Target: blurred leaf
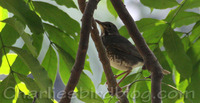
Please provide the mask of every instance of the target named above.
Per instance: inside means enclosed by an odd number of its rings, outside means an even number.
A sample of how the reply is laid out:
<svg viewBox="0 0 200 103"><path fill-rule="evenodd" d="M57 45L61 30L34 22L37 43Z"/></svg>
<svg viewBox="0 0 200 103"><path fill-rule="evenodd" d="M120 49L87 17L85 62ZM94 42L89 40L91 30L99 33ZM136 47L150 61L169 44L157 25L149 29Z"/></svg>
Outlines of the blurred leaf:
<svg viewBox="0 0 200 103"><path fill-rule="evenodd" d="M5 8L9 11L11 12L16 16L22 21L27 24L31 31L32 32L36 34L42 34L44 32L41 20L37 14L30 10L28 5L23 1L25 0L0 0L0 5Z"/></svg>
<svg viewBox="0 0 200 103"><path fill-rule="evenodd" d="M161 48L156 48L154 51L154 53L156 56L160 64L162 65L163 69L165 69L171 72L172 73L168 75L164 75L164 77L162 81L163 82L169 84L173 86L175 86L174 82L173 81L173 74L170 66L169 65L169 64L166 58L167 55L163 52L159 49ZM168 86L164 85L162 85L162 90L163 92L162 97L164 97L163 99L163 103L168 103L174 101L176 101L178 98L178 96L174 95L173 92L175 93L179 93L178 92ZM174 98L171 98L172 97Z"/></svg>
<svg viewBox="0 0 200 103"><path fill-rule="evenodd" d="M25 83L27 88L28 88L29 91L35 93L32 91L39 92L40 90L40 89L36 82L34 82L36 81L28 77L18 73L16 73L18 78L21 79L19 80ZM34 94L33 96L35 96Z"/></svg>
<svg viewBox="0 0 200 103"><path fill-rule="evenodd" d="M150 94L151 94L149 90L148 89L146 82L147 81L139 81L133 84L134 86L130 88L135 88L134 91L130 92L132 91L129 92L133 94L131 95L135 95L135 98L133 99L136 99L136 103L151 103L151 98L150 100L151 96ZM143 79L144 79L143 75L142 77L138 78L138 80Z"/></svg>
<svg viewBox="0 0 200 103"><path fill-rule="evenodd" d="M33 101L33 100L29 95L25 95L24 93L20 91L19 94L18 98L16 103L32 103Z"/></svg>
<svg viewBox="0 0 200 103"><path fill-rule="evenodd" d="M95 92L95 88L93 83L89 77L83 72L82 72L80 76L80 79L77 85L77 89L80 91L86 91Z"/></svg>
<svg viewBox="0 0 200 103"><path fill-rule="evenodd" d="M110 0L107 0L107 8L110 13L116 18L118 17L118 15L113 6Z"/></svg>
<svg viewBox="0 0 200 103"><path fill-rule="evenodd" d="M59 29L63 29L62 30L70 35L75 36L75 35L73 34L81 32L80 31L80 26L78 22L73 19L66 13L61 10L55 6L47 3L38 1L34 1L33 3L37 12L39 12L39 13L43 19L50 22L51 23L55 24Z"/></svg>
<svg viewBox="0 0 200 103"><path fill-rule="evenodd" d="M104 102L101 97L98 96L95 92L89 91L78 91L76 94L78 98L79 99L84 102L87 103L104 103Z"/></svg>
<svg viewBox="0 0 200 103"><path fill-rule="evenodd" d="M200 7L200 1L198 0L184 0L184 5L182 7L183 10L195 8Z"/></svg>
<svg viewBox="0 0 200 103"><path fill-rule="evenodd" d="M55 0L57 4L62 5L64 5L69 8L76 8L77 10L77 7L73 1L74 0Z"/></svg>
<svg viewBox="0 0 200 103"><path fill-rule="evenodd" d="M19 34L23 40L30 51L35 57L38 55L36 51L36 49L32 44L33 41L30 35L29 34L24 32L25 26L26 25L24 25L14 17L13 18L9 18L3 21L5 22L13 27Z"/></svg>
<svg viewBox="0 0 200 103"><path fill-rule="evenodd" d="M172 77L172 71L171 67L170 67L168 62L166 58L166 55L161 51L159 47L158 47L153 51L159 62L163 68L163 69L167 70L171 72L171 74L167 75L164 76L163 81L164 82L169 84L174 85Z"/></svg>
<svg viewBox="0 0 200 103"><path fill-rule="evenodd" d="M12 99L14 99L15 90L15 86L16 84L14 76L11 74L10 74L1 82L0 87L0 99L2 103L12 103Z"/></svg>
<svg viewBox="0 0 200 103"><path fill-rule="evenodd" d="M63 49L68 53L74 58L75 58L77 50L78 50L78 45L74 39L73 39L67 34L63 32L59 29L53 26L48 24L44 24L45 30L48 32L50 40L55 43Z"/></svg>
<svg viewBox="0 0 200 103"><path fill-rule="evenodd" d="M128 38L130 37L127 29L125 26L122 26L119 30L120 33L123 37Z"/></svg>
<svg viewBox="0 0 200 103"><path fill-rule="evenodd" d="M21 82L17 84L16 88L19 90L20 90L27 95L30 93L30 92L26 86L26 84L22 82Z"/></svg>
<svg viewBox="0 0 200 103"><path fill-rule="evenodd" d="M5 57L5 54L2 59L2 65L0 67L0 74L8 75L10 72L10 68L7 61L6 57L7 55L8 60L10 65L12 66L12 65L15 60L17 56L17 54L12 53L8 53L8 55L7 53Z"/></svg>
<svg viewBox="0 0 200 103"><path fill-rule="evenodd" d="M152 43L159 43L160 39L162 38L163 34L168 26L167 24L162 24L157 26L156 26L153 28L148 30L143 33L143 36L146 42L151 44Z"/></svg>
<svg viewBox="0 0 200 103"><path fill-rule="evenodd" d="M59 71L60 75L62 80L64 84L67 84L68 81L71 73L71 71L73 67L75 60L70 54L65 51L60 47L57 45L56 44L56 48L59 53L59 60L60 58L59 64L59 68L60 66Z"/></svg>
<svg viewBox="0 0 200 103"><path fill-rule="evenodd" d="M192 30L192 32L190 36L189 34L189 38L192 43L194 43L195 40L200 37L200 21L196 23Z"/></svg>
<svg viewBox="0 0 200 103"><path fill-rule="evenodd" d="M192 62L188 56L186 54L184 50L184 48L180 38L177 35L170 27L168 27L165 32L163 37L164 41L164 46L169 56L173 62L176 67L176 68L181 75L181 77L185 78L185 79L190 77L192 73Z"/></svg>
<svg viewBox="0 0 200 103"><path fill-rule="evenodd" d="M198 103L199 102L200 94L199 96L200 92L199 83L198 81L200 81L200 64L199 64L193 67L193 73L191 77L191 81L189 85L186 90L186 92L185 103Z"/></svg>
<svg viewBox="0 0 200 103"><path fill-rule="evenodd" d="M24 65L26 64L21 60L19 56L15 59L15 60L12 66L12 70L16 72L24 75L28 75L30 71L30 69L26 66L28 65Z"/></svg>
<svg viewBox="0 0 200 103"><path fill-rule="evenodd" d="M57 57L56 53L52 47L50 45L49 48L42 63L42 65L48 73L48 75L51 79L53 81L53 85L54 83L56 78L57 72L57 64L58 60L57 62Z"/></svg>
<svg viewBox="0 0 200 103"><path fill-rule="evenodd" d="M99 84L104 85L105 84L107 80L104 72L103 71L101 79L101 83Z"/></svg>
<svg viewBox="0 0 200 103"><path fill-rule="evenodd" d="M108 92L105 96L104 101L104 103L116 103L118 100L116 96L111 96Z"/></svg>
<svg viewBox="0 0 200 103"><path fill-rule="evenodd" d="M46 91L50 89L48 88L52 88L52 82L50 78L48 76L47 71L44 71L46 70L42 67L37 59L33 57L34 56L30 54L25 50L19 48L13 47L6 47L12 50L18 54L18 55L29 68L30 69L33 76L36 81L36 82L42 91ZM47 94L42 94L46 97L47 97ZM51 90L50 92L52 92Z"/></svg>
<svg viewBox="0 0 200 103"><path fill-rule="evenodd" d="M194 65L200 61L200 54L199 56L200 52L200 39L198 39L189 49L187 52L187 54L190 58L192 61L192 62Z"/></svg>
<svg viewBox="0 0 200 103"><path fill-rule="evenodd" d="M188 25L196 22L200 20L200 14L195 13L191 12L179 12L179 13L175 15L175 17L171 23L172 24L172 28L180 27L184 25Z"/></svg>
<svg viewBox="0 0 200 103"><path fill-rule="evenodd" d="M7 23L0 33L1 36L4 44L6 46L10 46L14 44L19 37L19 34L9 25ZM5 53L4 55L2 51L0 51L0 67L2 63L2 56L5 55ZM6 53L7 53L10 51L7 49L5 49ZM2 43L0 43L0 49L2 47ZM1 38L0 40L1 42Z"/></svg>
<svg viewBox="0 0 200 103"><path fill-rule="evenodd" d="M36 57L40 54L41 48L42 50L43 38L44 38L43 35L32 34L31 37L33 42L32 43L33 46L36 47L37 56Z"/></svg>
<svg viewBox="0 0 200 103"><path fill-rule="evenodd" d="M137 26L140 32L143 32L150 29L154 28L159 25L164 24L165 24L165 21L161 21L157 19L149 18L144 18L138 21L136 21Z"/></svg>
<svg viewBox="0 0 200 103"><path fill-rule="evenodd" d="M178 2L175 0L154 0L153 2L149 0L140 0L140 2L146 6L157 9L162 9L171 8L178 5Z"/></svg>
<svg viewBox="0 0 200 103"><path fill-rule="evenodd" d="M133 74L132 74L126 77L119 85L121 87L125 86L133 82L138 78L135 77L139 77L137 76L142 74L140 73L135 73Z"/></svg>

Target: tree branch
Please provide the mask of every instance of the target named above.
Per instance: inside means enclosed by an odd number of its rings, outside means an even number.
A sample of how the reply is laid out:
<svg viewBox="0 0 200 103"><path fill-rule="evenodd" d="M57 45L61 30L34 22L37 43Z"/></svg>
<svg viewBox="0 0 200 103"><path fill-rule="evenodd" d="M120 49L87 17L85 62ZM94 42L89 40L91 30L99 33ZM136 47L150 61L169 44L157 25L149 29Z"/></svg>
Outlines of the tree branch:
<svg viewBox="0 0 200 103"><path fill-rule="evenodd" d="M117 86L116 78L115 80L114 75L111 69L109 60L108 60L105 49L101 40L99 36L99 33L95 22L93 18L92 20L92 24L93 28L91 32L91 35L94 42L99 55L100 60L103 66L104 71L108 82L108 91L113 95L115 95L115 92L117 96L121 103L128 103L128 99L127 98L125 94L124 96L124 94L119 87L115 87ZM86 5L85 0L78 0L79 6L80 9L83 14Z"/></svg>
<svg viewBox="0 0 200 103"><path fill-rule="evenodd" d="M161 103L161 82L163 77L162 68L162 67L153 53L149 48L146 43L144 39L138 29L133 19L125 7L125 6L121 0L111 0L112 3L120 18L123 22L128 30L129 33L134 42L135 42L136 46L143 58L144 59L146 68L148 68L149 71L151 71L151 98L152 103Z"/></svg>
<svg viewBox="0 0 200 103"><path fill-rule="evenodd" d="M82 18L82 26L80 34L80 39L79 46L77 54L75 63L71 72L70 78L67 85L65 89L65 93L62 98L61 97L60 103L70 103L73 91L79 80L80 76L81 73L84 67L85 59L88 47L89 38L89 34L91 30L92 19L94 11L99 1L100 0L89 0L88 4Z"/></svg>

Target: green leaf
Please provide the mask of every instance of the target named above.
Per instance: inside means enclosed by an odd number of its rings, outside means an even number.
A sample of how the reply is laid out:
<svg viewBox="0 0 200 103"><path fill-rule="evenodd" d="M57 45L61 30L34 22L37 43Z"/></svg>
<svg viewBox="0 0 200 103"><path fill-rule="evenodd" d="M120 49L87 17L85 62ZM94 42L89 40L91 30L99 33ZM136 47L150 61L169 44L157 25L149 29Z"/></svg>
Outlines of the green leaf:
<svg viewBox="0 0 200 103"><path fill-rule="evenodd" d="M93 83L91 79L84 73L82 72L80 76L80 79L77 85L77 89L80 91L86 91L95 92L95 88Z"/></svg>
<svg viewBox="0 0 200 103"><path fill-rule="evenodd" d="M67 84L68 81L70 76L73 65L74 65L75 59L70 55L66 52L60 47L57 45L55 46L58 48L56 48L59 53L59 59L60 57L59 66L60 64L59 68L59 72L62 80L64 84Z"/></svg>
<svg viewBox="0 0 200 103"><path fill-rule="evenodd" d="M127 29L125 26L122 26L119 30L120 33L123 37L128 38L130 37Z"/></svg>
<svg viewBox="0 0 200 103"><path fill-rule="evenodd" d="M52 47L50 45L49 48L42 63L42 65L48 73L49 78L50 77L53 82L54 85L54 83L56 78L57 70L57 64L58 60L57 62L57 57L56 53Z"/></svg>
<svg viewBox="0 0 200 103"><path fill-rule="evenodd" d="M20 78L18 79L26 84L26 86L31 93L31 91L34 92L32 91L39 92L40 90L40 89L36 82L37 81L35 81L32 79L28 77L18 73L16 73L18 78ZM33 96L35 96L34 93Z"/></svg>
<svg viewBox="0 0 200 103"><path fill-rule="evenodd" d="M140 32L143 32L147 30L155 28L157 26L162 25L160 24L165 24L165 21L161 21L157 19L149 18L144 18L138 21L136 21L137 26Z"/></svg>
<svg viewBox="0 0 200 103"><path fill-rule="evenodd" d="M178 5L178 2L175 0L154 0L153 2L149 0L140 0L140 2L146 6L157 9L162 9L171 8Z"/></svg>
<svg viewBox="0 0 200 103"><path fill-rule="evenodd" d="M19 37L19 34L15 31L17 30L15 30L9 25L7 23L0 33L1 36L4 44L6 46L10 46L14 44ZM1 53L4 51L0 51L0 67L2 63L2 56L6 54L3 54ZM6 50L6 53L10 52L9 51L8 49L4 49ZM2 47L2 43L0 43L0 49ZM1 38L0 40L1 42Z"/></svg>
<svg viewBox="0 0 200 103"><path fill-rule="evenodd" d="M55 0L57 4L62 5L64 5L69 8L76 8L77 10L77 7L73 1L74 0Z"/></svg>
<svg viewBox="0 0 200 103"><path fill-rule="evenodd" d="M162 81L163 82L169 84L173 86L175 86L174 82L173 81L173 74L169 64L166 57L167 56L164 51L163 53L160 49L161 48L156 48L154 51L154 53L156 56L160 64L162 65L163 69L165 69L171 72L171 74L167 75L165 75ZM163 98L163 103L168 103L172 101L176 101L178 98L179 97L173 94L171 93L175 93L173 92L177 93L175 90L166 85L162 85L162 89L163 93L162 96L166 98ZM173 98L170 98L170 96L171 96L173 95Z"/></svg>
<svg viewBox="0 0 200 103"><path fill-rule="evenodd" d="M33 101L33 100L29 95L25 95L24 93L20 91L19 94L18 98L16 103L32 103Z"/></svg>
<svg viewBox="0 0 200 103"><path fill-rule="evenodd" d="M30 51L34 56L37 56L38 55L36 51L36 49L32 44L32 40L31 36L27 33L24 32L25 26L26 25L24 25L14 17L13 18L9 18L3 21L5 22L13 27L19 34L23 40Z"/></svg>
<svg viewBox="0 0 200 103"><path fill-rule="evenodd" d="M191 12L180 12L176 15L175 16L175 17L171 23L172 27L173 28L180 27L184 25L188 25L196 22L200 20L200 14L195 13Z"/></svg>
<svg viewBox="0 0 200 103"><path fill-rule="evenodd" d="M176 33L177 32L175 32L169 27L168 27L165 32L163 37L164 41L164 46L169 56L173 62L176 67L176 68L181 75L181 77L185 78L185 79L190 77L192 73L192 62L188 56L186 54L184 50L183 44L182 44L181 40Z"/></svg>
<svg viewBox="0 0 200 103"><path fill-rule="evenodd" d="M15 86L16 84L14 76L11 74L10 74L1 82L0 87L0 99L2 103L12 103L12 99L14 99L15 95Z"/></svg>
<svg viewBox="0 0 200 103"><path fill-rule="evenodd" d="M195 8L200 7L200 1L198 0L184 0L184 5L182 7L183 10Z"/></svg>
<svg viewBox="0 0 200 103"><path fill-rule="evenodd" d="M5 8L9 11L11 12L16 16L22 21L27 24L31 31L32 32L36 34L42 34L44 32L41 20L37 14L30 10L28 4L25 3L24 0L0 0L0 5L4 8Z"/></svg>
<svg viewBox="0 0 200 103"><path fill-rule="evenodd" d="M189 49L187 52L187 54L190 58L192 61L192 62L194 65L200 61L200 54L199 56L200 52L200 48L199 50L200 46L200 39L198 39Z"/></svg>
<svg viewBox="0 0 200 103"><path fill-rule="evenodd" d="M107 0L107 8L112 15L116 18L118 17L118 15L113 6L110 0Z"/></svg>
<svg viewBox="0 0 200 103"><path fill-rule="evenodd" d="M20 58L19 56L18 56L12 66L12 70L16 72L24 75L28 75L30 71L30 70Z"/></svg>
<svg viewBox="0 0 200 103"><path fill-rule="evenodd" d="M7 61L6 57L7 55L8 60L10 65L12 66L12 65L15 60L17 56L17 55L12 53L8 53L8 55L7 53L5 57L5 54L2 59L2 61L3 61L1 66L0 67L0 74L8 75L10 72L10 68Z"/></svg>
<svg viewBox="0 0 200 103"><path fill-rule="evenodd" d="M146 42L149 44L159 43L160 39L162 38L163 34L168 26L167 24L160 24L162 25L155 26L155 27L144 32L143 31L143 36Z"/></svg>
<svg viewBox="0 0 200 103"><path fill-rule="evenodd" d="M78 98L79 99L84 102L87 103L104 103L104 102L101 97L98 96L95 92L89 91L78 91L76 94Z"/></svg>
<svg viewBox="0 0 200 103"><path fill-rule="evenodd" d="M7 18L8 16L8 11L5 9L1 7L0 8L0 14L2 14L0 17L0 21L1 21ZM5 25L5 23L1 22L0 23L0 32L2 30Z"/></svg>
<svg viewBox="0 0 200 103"><path fill-rule="evenodd" d="M198 38L200 37L200 22L197 22L193 28L192 31L191 35L189 35L189 38L192 43Z"/></svg>
<svg viewBox="0 0 200 103"><path fill-rule="evenodd" d="M44 71L46 70L42 67L37 59L33 57L34 56L30 54L25 50L15 47L6 47L17 53L18 55L29 68L33 76L36 81L36 82L42 91L46 91L50 88L52 88L52 82L50 78L48 76L47 71ZM47 97L47 94L44 94L45 97Z"/></svg>
<svg viewBox="0 0 200 103"><path fill-rule="evenodd" d="M200 81L200 65L199 64L195 66L194 65L193 70L194 70L192 76L191 77L191 81L189 85L186 90L186 96L188 97L185 97L185 103L198 103L199 102L200 94L199 96L200 90L199 85L197 81Z"/></svg>
<svg viewBox="0 0 200 103"><path fill-rule="evenodd" d="M39 13L44 20L49 21L49 22L55 24L53 25L59 26L57 27L70 35L75 36L75 35L73 34L81 32L80 31L80 26L78 22L74 20L67 14L55 6L44 2L34 1L33 3L37 12Z"/></svg>
<svg viewBox="0 0 200 103"><path fill-rule="evenodd" d="M130 88L134 88L135 86L135 90L134 91L130 91L129 95L131 95L131 94L135 96L136 102L137 103L151 103L151 99L149 98L151 98L150 91L149 92L148 87L146 81L139 81L133 84L134 86ZM141 77L138 79L142 79L145 77Z"/></svg>
<svg viewBox="0 0 200 103"><path fill-rule="evenodd" d="M172 70L166 58L166 56L168 55L164 54L165 53L161 51L159 47L158 47L153 51L159 62L163 68L163 69L167 70L171 72L171 74L167 75L164 76L163 81L164 82L169 84L174 85L174 83L172 77Z"/></svg>
<svg viewBox="0 0 200 103"><path fill-rule="evenodd" d="M45 30L48 32L50 40L54 43L55 43L63 49L72 56L74 57L72 58L75 58L77 50L78 50L78 45L75 40L70 37L70 35L67 35L69 34L63 32L59 29L53 26L48 24L44 24Z"/></svg>

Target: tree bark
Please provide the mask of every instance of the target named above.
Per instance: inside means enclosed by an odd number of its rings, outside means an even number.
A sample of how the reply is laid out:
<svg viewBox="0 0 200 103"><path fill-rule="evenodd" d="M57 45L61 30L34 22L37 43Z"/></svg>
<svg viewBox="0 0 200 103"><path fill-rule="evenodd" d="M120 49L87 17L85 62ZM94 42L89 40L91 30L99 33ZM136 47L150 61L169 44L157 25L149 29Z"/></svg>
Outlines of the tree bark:
<svg viewBox="0 0 200 103"><path fill-rule="evenodd" d="M127 98L125 94L121 91L119 87L117 87L117 83L115 77L114 79L114 75L111 69L109 61L107 57L105 49L101 40L99 36L99 33L95 22L93 18L92 21L92 26L93 28L91 32L91 35L96 47L96 49L97 49L100 60L103 66L104 71L107 79L108 85L108 91L112 94L110 95L114 95L116 94L118 98L121 103L129 103ZM83 13L86 5L85 0L78 0L79 7L82 13Z"/></svg>
<svg viewBox="0 0 200 103"><path fill-rule="evenodd" d="M91 30L92 19L94 11L99 1L100 0L89 0L88 5L87 3L86 9L83 15L82 20L82 26L80 34L80 39L79 46L77 54L75 63L71 72L70 78L65 89L65 92L63 96L60 101L60 103L70 103L71 99L74 89L78 82L80 77L80 75L84 67L85 59L88 47L89 38L89 34Z"/></svg>
<svg viewBox="0 0 200 103"><path fill-rule="evenodd" d="M144 59L146 68L151 72L151 99L152 103L161 103L161 82L163 77L162 68L162 67L158 61L156 57L153 53L149 48L141 34L138 29L133 19L125 7L125 6L121 0L111 0L112 3L120 18L123 22L128 30L129 33L131 37L135 43L136 46L143 58Z"/></svg>

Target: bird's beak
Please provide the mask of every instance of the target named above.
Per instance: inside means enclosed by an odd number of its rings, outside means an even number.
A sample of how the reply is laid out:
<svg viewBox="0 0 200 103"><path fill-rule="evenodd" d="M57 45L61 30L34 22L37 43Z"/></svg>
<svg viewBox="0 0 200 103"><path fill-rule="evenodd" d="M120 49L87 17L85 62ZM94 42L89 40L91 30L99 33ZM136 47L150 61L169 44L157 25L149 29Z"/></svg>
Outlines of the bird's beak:
<svg viewBox="0 0 200 103"><path fill-rule="evenodd" d="M100 20L95 20L99 25L102 32L103 34L104 32L105 28L104 30L104 26L103 22L99 21Z"/></svg>

